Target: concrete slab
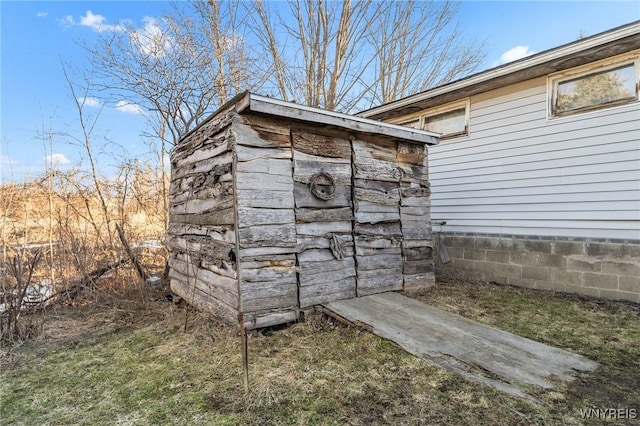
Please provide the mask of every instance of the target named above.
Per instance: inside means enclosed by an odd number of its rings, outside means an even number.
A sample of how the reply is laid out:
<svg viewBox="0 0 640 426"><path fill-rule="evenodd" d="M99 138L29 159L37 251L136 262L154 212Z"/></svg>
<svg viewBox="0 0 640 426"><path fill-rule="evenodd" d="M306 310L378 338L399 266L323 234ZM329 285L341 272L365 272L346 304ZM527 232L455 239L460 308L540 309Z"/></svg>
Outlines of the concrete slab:
<svg viewBox="0 0 640 426"><path fill-rule="evenodd" d="M411 353L469 379L488 385L504 392L536 401L520 386L524 384L550 389L555 385L551 379L569 381L573 379L571 373L577 371L594 371L597 367L597 363L575 354L478 323L458 315L452 314L397 293L390 292L334 302L323 305L332 313L352 323L361 325L377 335L392 341Z"/></svg>

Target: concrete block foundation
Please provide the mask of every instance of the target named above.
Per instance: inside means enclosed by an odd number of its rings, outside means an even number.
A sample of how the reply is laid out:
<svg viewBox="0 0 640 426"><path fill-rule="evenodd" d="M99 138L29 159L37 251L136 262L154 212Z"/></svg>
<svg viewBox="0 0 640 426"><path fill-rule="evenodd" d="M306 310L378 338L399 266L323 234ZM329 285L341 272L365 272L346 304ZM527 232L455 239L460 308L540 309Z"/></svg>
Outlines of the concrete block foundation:
<svg viewBox="0 0 640 426"><path fill-rule="evenodd" d="M573 293L610 299L640 303L640 240L607 240L507 235L440 233L436 236L442 240L452 261L443 265L438 252L435 253L437 276L451 278L462 278L470 280L493 282L531 288Z"/></svg>

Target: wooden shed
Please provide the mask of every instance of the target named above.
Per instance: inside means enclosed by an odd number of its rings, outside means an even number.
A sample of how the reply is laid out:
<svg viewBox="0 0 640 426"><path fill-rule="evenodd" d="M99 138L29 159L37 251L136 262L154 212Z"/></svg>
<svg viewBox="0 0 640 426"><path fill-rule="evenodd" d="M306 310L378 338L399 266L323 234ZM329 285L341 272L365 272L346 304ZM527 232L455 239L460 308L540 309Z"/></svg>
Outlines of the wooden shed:
<svg viewBox="0 0 640 426"><path fill-rule="evenodd" d="M248 93L237 96L182 139L171 151L170 220L167 239L172 290L190 303L249 329L289 322L297 319L301 308L323 303L381 292L401 290L419 291L433 285L433 245L430 221L430 193L427 169L427 145L437 144L437 134L280 101Z"/></svg>

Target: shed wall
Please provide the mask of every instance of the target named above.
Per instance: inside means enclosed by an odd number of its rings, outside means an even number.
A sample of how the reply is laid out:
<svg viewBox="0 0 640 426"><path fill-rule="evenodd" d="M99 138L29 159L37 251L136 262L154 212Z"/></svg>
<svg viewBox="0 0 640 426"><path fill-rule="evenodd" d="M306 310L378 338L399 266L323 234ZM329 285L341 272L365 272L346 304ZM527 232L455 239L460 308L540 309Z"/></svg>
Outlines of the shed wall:
<svg viewBox="0 0 640 426"><path fill-rule="evenodd" d="M421 291L434 283L426 145L388 136L353 131L244 110L241 114L232 107L214 116L183 139L171 152L170 221L166 243L169 249L171 288L192 304L215 313L232 322L240 321L247 328L262 327L296 320L300 308L342 299L393 290Z"/></svg>
<svg viewBox="0 0 640 426"><path fill-rule="evenodd" d="M233 171L233 136L230 128L231 116L226 114L208 122L189 135L171 154L172 171L169 200L170 216L166 243L169 250L170 281L172 290L186 299L190 304L212 312L230 321L235 321L238 313L239 299L237 279Z"/></svg>

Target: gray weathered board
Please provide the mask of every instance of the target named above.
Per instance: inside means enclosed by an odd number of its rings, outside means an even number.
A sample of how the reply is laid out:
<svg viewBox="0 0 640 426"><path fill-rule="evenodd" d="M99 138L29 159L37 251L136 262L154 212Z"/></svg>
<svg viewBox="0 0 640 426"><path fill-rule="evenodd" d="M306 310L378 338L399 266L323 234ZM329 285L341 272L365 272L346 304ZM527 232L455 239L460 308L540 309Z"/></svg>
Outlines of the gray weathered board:
<svg viewBox="0 0 640 426"><path fill-rule="evenodd" d="M539 386L546 389L553 388L552 378L568 381L572 380L571 371L594 371L597 367L596 363L578 355L505 332L441 310L394 292L388 292L353 299L336 301L324 305L329 311L350 322L362 325L377 335L395 342L407 351L469 379L491 386L503 392L533 400L519 385L524 384ZM485 370L493 374L500 379L482 374Z"/></svg>

